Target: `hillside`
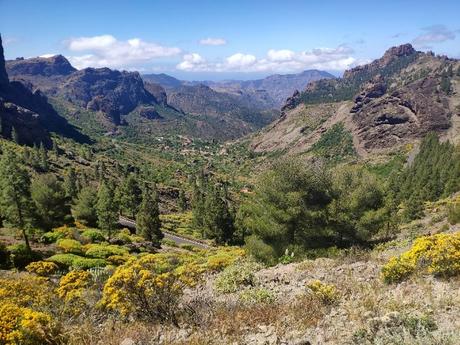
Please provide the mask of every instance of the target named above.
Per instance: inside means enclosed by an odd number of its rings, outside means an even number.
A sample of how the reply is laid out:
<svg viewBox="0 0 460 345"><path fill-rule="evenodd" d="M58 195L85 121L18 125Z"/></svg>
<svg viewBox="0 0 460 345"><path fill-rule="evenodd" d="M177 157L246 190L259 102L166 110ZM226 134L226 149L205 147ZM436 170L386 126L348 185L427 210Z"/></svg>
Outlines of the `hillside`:
<svg viewBox="0 0 460 345"><path fill-rule="evenodd" d="M355 151L364 156L374 151L397 147L418 140L431 131L452 139L459 138L459 128L460 104L458 97L460 82L460 61L428 53L417 52L409 44L388 49L382 57L369 64L357 67L345 72L343 78L316 81L309 84L305 90L292 96L283 107L281 118L253 138L251 146L258 152L264 152L284 150L295 153L311 152L313 145L336 124L341 124L347 132L351 134Z"/></svg>
<svg viewBox="0 0 460 345"><path fill-rule="evenodd" d="M159 85L143 81L137 72L118 71L105 68L88 68L76 71L62 55L48 58L17 59L6 62L6 69L11 79L19 83L30 85L33 89L46 94L58 111L77 127L90 134L101 134L120 135L127 139L149 141L156 140L151 136L164 135L185 135L205 139L225 140L238 138L260 128L273 120L278 114L275 110L265 110L262 106L253 107L254 102L249 98L241 98L223 93L218 93L210 89L191 86L185 90L180 90L170 95L171 103L164 89Z"/></svg>

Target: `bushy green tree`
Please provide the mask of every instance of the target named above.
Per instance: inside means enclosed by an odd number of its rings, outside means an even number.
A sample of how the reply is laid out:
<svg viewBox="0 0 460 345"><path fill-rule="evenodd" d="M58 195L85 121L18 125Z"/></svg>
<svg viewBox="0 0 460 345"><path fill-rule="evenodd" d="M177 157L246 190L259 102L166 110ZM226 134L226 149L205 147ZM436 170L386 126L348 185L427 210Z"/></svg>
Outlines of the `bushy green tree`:
<svg viewBox="0 0 460 345"><path fill-rule="evenodd" d="M119 190L119 198L120 206L121 210L127 213L131 218L135 218L139 208L142 198L142 192L139 186L136 176L133 174L129 174L127 178L124 181Z"/></svg>
<svg viewBox="0 0 460 345"><path fill-rule="evenodd" d="M327 225L327 207L332 200L332 189L329 175L322 169L309 167L294 159L277 161L271 169L262 175L257 182L254 195L248 201L246 207L246 217L243 222L244 226L255 236L271 247L277 255L282 255L287 247L292 244L297 244L307 247L316 245L319 240L329 237L331 232Z"/></svg>
<svg viewBox="0 0 460 345"><path fill-rule="evenodd" d="M362 168L354 167L345 167L335 171L333 178L333 183L334 195L333 200L329 206L329 224L334 229L335 233L343 239L354 242L367 240L380 231L384 229L387 233L395 229L396 224L394 216L396 212L391 205L387 205L386 200L386 192L381 181L371 174Z"/></svg>
<svg viewBox="0 0 460 345"><path fill-rule="evenodd" d="M206 211L205 207L206 197L208 190L208 182L206 176L202 170L198 175L193 183L192 213L194 226L198 228L203 229L205 224L205 217Z"/></svg>
<svg viewBox="0 0 460 345"><path fill-rule="evenodd" d="M42 171L47 172L49 169L48 153L43 143L41 143L39 149L39 157L38 155L39 161L39 166Z"/></svg>
<svg viewBox="0 0 460 345"><path fill-rule="evenodd" d="M64 190L61 183L54 174L43 174L45 175L40 175L33 180L31 187L31 196L41 221L42 226L46 229L50 229L56 227L65 223L66 218L70 213L70 209L66 199Z"/></svg>
<svg viewBox="0 0 460 345"><path fill-rule="evenodd" d="M97 193L94 188L90 187L83 187L79 193L74 206L73 207L73 214L76 220L86 225L91 226L96 226L98 221L98 216L96 211L97 197Z"/></svg>
<svg viewBox="0 0 460 345"><path fill-rule="evenodd" d="M97 197L96 210L97 215L98 219L98 224L101 229L107 232L109 238L111 238L113 232L116 228L118 223L119 213L119 207L114 197L114 188L110 183L106 181L102 181L99 186Z"/></svg>
<svg viewBox="0 0 460 345"><path fill-rule="evenodd" d="M234 231L234 221L232 213L226 185L221 183L216 183L209 191L208 195L206 196L205 207L206 213L204 219L205 237L215 240L218 244L230 243L233 239Z"/></svg>
<svg viewBox="0 0 460 345"><path fill-rule="evenodd" d="M161 223L159 215L160 215L158 199L156 188L151 190L145 186L142 197L142 201L136 219L136 230L142 237L156 246L160 247L161 240L164 236L161 230Z"/></svg>
<svg viewBox="0 0 460 345"><path fill-rule="evenodd" d="M20 163L16 155L13 152L7 151L2 155L0 162L0 214L6 223L21 230L27 250L31 250L28 238L28 232L32 227L35 221L35 211L33 203L31 199L30 190L30 178L27 172Z"/></svg>
<svg viewBox="0 0 460 345"><path fill-rule="evenodd" d="M66 197L72 200L73 199L77 196L78 192L77 181L77 176L74 168L70 167L67 171L66 175L64 177L64 188Z"/></svg>
<svg viewBox="0 0 460 345"><path fill-rule="evenodd" d="M184 212L186 211L188 206L187 203L187 199L185 193L183 189L182 188L179 192L178 201L178 207L179 211Z"/></svg>

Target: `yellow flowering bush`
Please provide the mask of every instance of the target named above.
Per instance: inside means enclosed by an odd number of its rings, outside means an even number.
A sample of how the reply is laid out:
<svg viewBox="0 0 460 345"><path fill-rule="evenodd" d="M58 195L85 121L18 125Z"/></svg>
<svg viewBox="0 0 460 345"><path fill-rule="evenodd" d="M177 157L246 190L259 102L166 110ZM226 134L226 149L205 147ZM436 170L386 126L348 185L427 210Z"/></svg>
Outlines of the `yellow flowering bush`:
<svg viewBox="0 0 460 345"><path fill-rule="evenodd" d="M47 278L40 277L25 273L20 274L13 274L0 279L0 305L7 302L23 307L47 306L52 302L53 296L53 289L51 284Z"/></svg>
<svg viewBox="0 0 460 345"><path fill-rule="evenodd" d="M18 345L16 344L27 345L60 344L59 327L53 320L49 314L35 311L29 308L20 307L15 304L7 302L0 304L0 344L5 345Z"/></svg>
<svg viewBox="0 0 460 345"><path fill-rule="evenodd" d="M46 277L51 275L55 273L58 269L58 267L55 263L46 261L36 261L38 262L33 262L26 266L26 269L28 272L37 274L37 275Z"/></svg>
<svg viewBox="0 0 460 345"><path fill-rule="evenodd" d="M80 242L76 240L72 239L65 238L63 239L59 239L56 243L57 247L63 252L65 253L80 254L82 253L82 246Z"/></svg>
<svg viewBox="0 0 460 345"><path fill-rule="evenodd" d="M57 295L65 301L67 302L75 300L81 298L84 291L90 286L92 277L90 273L86 271L76 270L70 272L61 278L59 284L58 288L56 290Z"/></svg>
<svg viewBox="0 0 460 345"><path fill-rule="evenodd" d="M240 258L245 255L245 250L237 247L224 247L212 252L207 256L207 260L206 265L207 269L211 271L220 271L226 267L232 264Z"/></svg>
<svg viewBox="0 0 460 345"><path fill-rule="evenodd" d="M171 253L163 253L159 254L147 254L137 259L133 259L116 269L114 273L107 281L103 289L103 295L100 305L118 312L124 316L132 316L143 319L155 320L177 324L177 313L178 299L182 292L184 287L195 284L203 270L193 259L184 255L179 255Z"/></svg>
<svg viewBox="0 0 460 345"><path fill-rule="evenodd" d="M389 261L382 269L381 275L384 281L388 283L399 282L407 278L416 271L436 275L434 276L448 277L460 274L460 232L450 234L443 233L430 236L424 236L416 239L410 249L402 254L398 257L392 258Z"/></svg>
<svg viewBox="0 0 460 345"><path fill-rule="evenodd" d="M339 300L339 294L335 286L331 284L325 284L318 280L314 280L306 284L307 286L313 294L316 297L326 304L332 304Z"/></svg>

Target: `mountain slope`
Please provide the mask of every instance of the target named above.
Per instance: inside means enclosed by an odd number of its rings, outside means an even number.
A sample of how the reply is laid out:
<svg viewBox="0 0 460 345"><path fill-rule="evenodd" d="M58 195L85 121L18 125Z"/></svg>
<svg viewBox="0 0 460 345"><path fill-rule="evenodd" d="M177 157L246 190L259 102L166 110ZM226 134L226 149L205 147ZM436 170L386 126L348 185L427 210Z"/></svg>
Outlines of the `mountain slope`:
<svg viewBox="0 0 460 345"><path fill-rule="evenodd" d="M417 140L432 131L454 139L459 137L458 120L460 113L460 102L458 96L460 84L460 61L415 51L410 44L388 49L383 56L369 64L357 67L345 72L343 78L316 81L309 84L303 92L294 94L286 103L282 109L283 113L279 120L262 131L252 139L252 147L257 151L262 152L283 150L295 153L307 152L312 153L312 146L336 124L341 123L346 131L352 135L354 148L361 156L380 149L391 149Z"/></svg>
<svg viewBox="0 0 460 345"><path fill-rule="evenodd" d="M0 133L2 137L16 139L18 142L29 145L36 144L43 144L48 147L52 146L49 132L55 132L64 136L70 137L81 142L88 142L89 138L81 134L53 109L48 100L39 90L34 90L31 84L24 84L18 81L10 81L6 71L2 44L0 36L0 120L1 128Z"/></svg>

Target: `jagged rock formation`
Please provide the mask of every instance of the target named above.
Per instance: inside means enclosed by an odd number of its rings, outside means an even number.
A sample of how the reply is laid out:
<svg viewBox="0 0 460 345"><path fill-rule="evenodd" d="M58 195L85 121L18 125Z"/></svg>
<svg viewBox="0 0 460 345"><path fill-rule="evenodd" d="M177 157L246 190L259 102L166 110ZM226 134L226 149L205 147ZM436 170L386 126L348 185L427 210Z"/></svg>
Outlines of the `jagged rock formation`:
<svg viewBox="0 0 460 345"><path fill-rule="evenodd" d="M105 68L87 68L76 72L68 76L59 89L57 94L75 104L93 111L100 111L106 114L115 125L119 125L122 122L120 116L127 114L133 110L139 105L144 104L152 104L157 103L155 99L149 92L145 90L143 81L137 72L122 72Z"/></svg>
<svg viewBox="0 0 460 345"><path fill-rule="evenodd" d="M343 78L321 80L310 83L305 90L290 97L283 107L284 116L277 122L254 137L252 144L257 151L287 150L295 152L307 152L326 130L340 121L352 135L356 151L362 154L384 148L392 148L421 138L431 131L454 138L460 135L457 119L460 107L460 101L457 96L460 89L460 77L459 72L460 62L430 53L417 52L409 43L401 46L388 49L383 57L363 66L359 66L345 72Z"/></svg>
<svg viewBox="0 0 460 345"><path fill-rule="evenodd" d="M167 94L165 90L161 85L147 82L145 82L144 85L145 89L155 98L156 103L157 103L161 105L166 106L168 105L167 100Z"/></svg>

